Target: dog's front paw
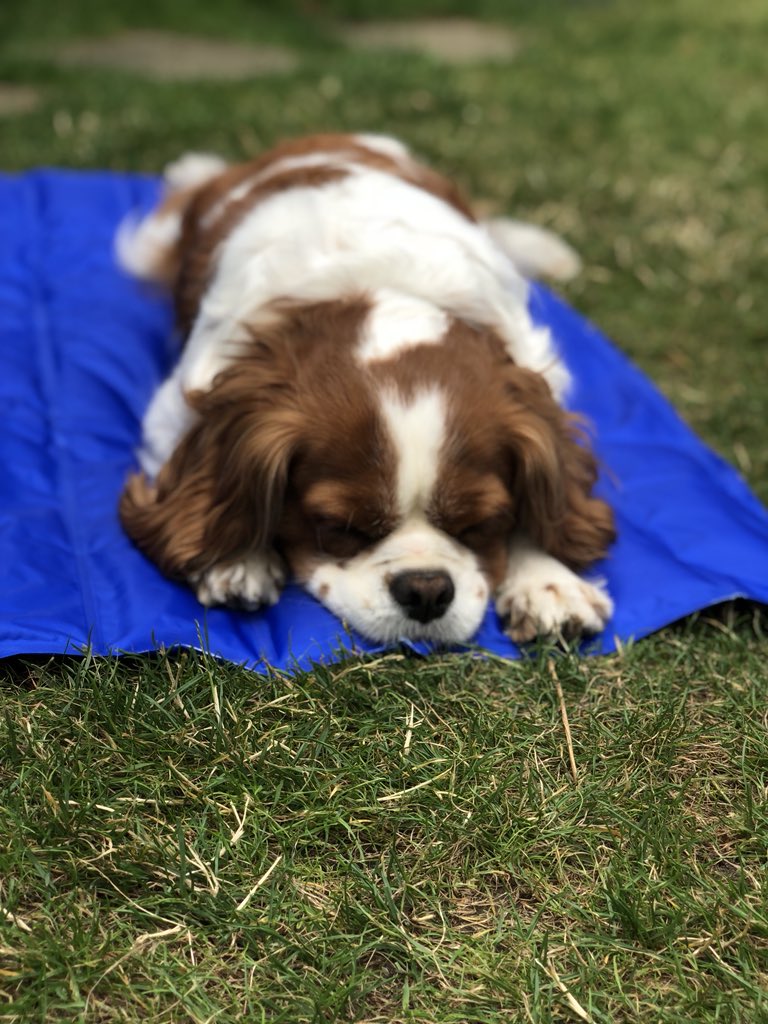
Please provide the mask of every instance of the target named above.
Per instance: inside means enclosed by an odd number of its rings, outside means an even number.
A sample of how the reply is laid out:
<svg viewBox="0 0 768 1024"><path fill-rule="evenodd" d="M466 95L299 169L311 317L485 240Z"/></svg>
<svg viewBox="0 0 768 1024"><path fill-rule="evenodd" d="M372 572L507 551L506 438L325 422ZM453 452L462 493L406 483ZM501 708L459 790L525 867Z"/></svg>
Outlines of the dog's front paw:
<svg viewBox="0 0 768 1024"><path fill-rule="evenodd" d="M256 609L264 605L271 605L277 602L285 579L284 567L276 554L269 552L248 555L238 561L215 566L194 580L198 600L205 606L228 605L249 609Z"/></svg>
<svg viewBox="0 0 768 1024"><path fill-rule="evenodd" d="M572 638L584 633L596 633L603 629L613 611L613 604L602 581L586 582L561 563L543 556L511 576L500 586L496 599L496 608L501 618L506 621L505 631L517 643L531 642L539 635L563 639Z"/></svg>

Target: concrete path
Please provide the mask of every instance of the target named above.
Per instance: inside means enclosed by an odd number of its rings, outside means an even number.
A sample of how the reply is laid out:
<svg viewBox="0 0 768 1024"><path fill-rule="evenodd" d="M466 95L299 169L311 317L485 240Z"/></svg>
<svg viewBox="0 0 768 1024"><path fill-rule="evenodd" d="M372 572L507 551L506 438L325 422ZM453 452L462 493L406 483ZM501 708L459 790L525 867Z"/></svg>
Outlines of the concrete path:
<svg viewBox="0 0 768 1024"><path fill-rule="evenodd" d="M42 54L60 66L71 68L118 69L159 81L212 80L232 81L294 71L301 64L301 53L285 47L241 43L160 31L133 30L102 37L77 39L65 42ZM337 26L336 33L341 41L352 48L377 51L396 50L421 53L451 64L512 60L519 50L519 38L506 27L463 18L346 23ZM43 101L43 91L26 85L0 82L0 118L33 112Z"/></svg>
<svg viewBox="0 0 768 1024"><path fill-rule="evenodd" d="M157 80L180 80L203 79L232 80L294 70L299 65L299 55L283 47L254 45L172 33L146 30L122 32L108 37L76 40L59 45L52 55L55 62L65 67L110 68L133 72Z"/></svg>
<svg viewBox="0 0 768 1024"><path fill-rule="evenodd" d="M59 45L51 55L56 63L69 67L116 68L160 80L180 80L196 78L231 80L295 70L300 62L300 54L284 47L240 43L166 32L144 30L121 32L108 37L75 40ZM519 51L519 41L516 35L503 26L457 18L340 24L336 31L339 39L351 47L369 50L401 50L424 53L449 63L509 60Z"/></svg>
<svg viewBox="0 0 768 1024"><path fill-rule="evenodd" d="M423 53L452 64L461 64L482 61L504 61L513 58L519 50L519 38L506 27L462 18L450 19L428 19L401 21L348 23L340 28L339 33L343 40L354 47L372 50L397 49Z"/></svg>

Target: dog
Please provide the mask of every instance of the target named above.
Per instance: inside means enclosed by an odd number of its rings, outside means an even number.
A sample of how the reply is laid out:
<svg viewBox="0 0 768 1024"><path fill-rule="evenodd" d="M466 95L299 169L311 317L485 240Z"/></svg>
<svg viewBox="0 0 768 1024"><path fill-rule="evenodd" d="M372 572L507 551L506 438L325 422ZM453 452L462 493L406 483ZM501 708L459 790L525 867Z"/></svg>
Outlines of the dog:
<svg viewBox="0 0 768 1024"><path fill-rule="evenodd" d="M527 276L548 270L564 276L572 271L576 254L546 231L508 221L479 222L455 184L416 160L402 143L383 135L318 135L284 143L254 161L230 166L214 156L191 153L166 169L164 197L148 217L122 225L117 238L118 259L131 274L170 287L183 346L176 367L154 395L144 418L139 472L129 476L120 501L120 518L132 540L167 575L190 583L202 604L253 608L274 603L288 574L344 622L373 641L424 640L442 645L466 642L476 633L491 598L513 641L598 632L613 612L605 583L578 574L605 556L615 536L612 511L593 491L598 469L581 422L561 406L570 380L547 329L532 324L527 307Z"/></svg>

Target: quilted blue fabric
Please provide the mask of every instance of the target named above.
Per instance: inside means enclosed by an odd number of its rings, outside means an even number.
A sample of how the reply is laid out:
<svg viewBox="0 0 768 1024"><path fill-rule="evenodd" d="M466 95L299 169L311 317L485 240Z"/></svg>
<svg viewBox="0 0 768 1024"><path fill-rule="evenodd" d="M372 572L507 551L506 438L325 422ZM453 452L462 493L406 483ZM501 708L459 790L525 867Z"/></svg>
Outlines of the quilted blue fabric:
<svg viewBox="0 0 768 1024"><path fill-rule="evenodd" d="M0 434L0 655L74 652L89 644L96 653L147 651L162 646L205 647L215 654L257 668L291 669L374 648L344 630L339 621L296 587L289 587L278 605L259 614L203 609L190 591L163 578L124 536L116 515L117 496L131 465L145 405L174 358L169 304L119 272L112 258L115 225L131 210L149 207L157 194L157 181L130 175L44 171L0 179L0 414L4 420ZM594 421L599 455L607 469L599 486L617 512L619 538L609 558L595 570L606 577L616 604L615 618L589 650L608 653L621 641L641 637L692 611L737 595L768 602L768 515L735 472L696 438L654 388L598 331L545 289L536 286L530 299L534 318L550 326L577 381L571 404ZM507 657L518 654L490 608L475 643Z"/></svg>

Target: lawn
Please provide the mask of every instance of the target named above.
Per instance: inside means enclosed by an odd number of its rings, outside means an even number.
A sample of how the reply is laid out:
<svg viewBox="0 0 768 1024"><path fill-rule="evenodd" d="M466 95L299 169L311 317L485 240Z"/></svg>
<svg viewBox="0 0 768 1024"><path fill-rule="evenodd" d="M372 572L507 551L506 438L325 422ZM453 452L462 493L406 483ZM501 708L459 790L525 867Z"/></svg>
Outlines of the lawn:
<svg viewBox="0 0 768 1024"><path fill-rule="evenodd" d="M738 604L705 612L607 658L584 659L541 649L523 663L447 655L420 660L397 653L299 675L262 678L196 653L174 653L134 659L21 659L0 664L0 1022L431 1022L758 1023L768 1020L768 747L766 614ZM28 110L0 116L0 170L46 165L155 172L188 147L243 157L286 135L319 128L380 130L398 134L492 209L509 211L562 232L583 255L586 270L563 292L651 376L708 443L737 465L763 500L768 500L765 265L767 242L768 106L765 100L768 9L762 0L631 2L627 0L489 0L470 6L475 15L511 27L520 43L512 62L450 64L433 57L345 48L334 27L340 17L370 18L380 8L369 0L316 0L303 4L176 0L30 0L0 8L0 82L34 90ZM68 40L128 27L172 29L290 48L299 56L295 69L245 81L159 82L123 71L60 67L53 58ZM468 2L393 0L387 15L468 13Z"/></svg>

